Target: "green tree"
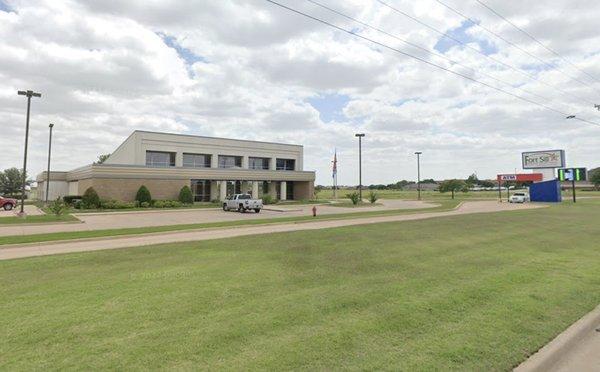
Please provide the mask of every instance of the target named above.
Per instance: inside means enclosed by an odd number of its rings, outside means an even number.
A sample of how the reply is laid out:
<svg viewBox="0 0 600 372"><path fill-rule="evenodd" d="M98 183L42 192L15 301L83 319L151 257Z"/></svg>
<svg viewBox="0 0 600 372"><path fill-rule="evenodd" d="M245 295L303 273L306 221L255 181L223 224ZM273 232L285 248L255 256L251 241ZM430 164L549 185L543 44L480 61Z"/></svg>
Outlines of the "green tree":
<svg viewBox="0 0 600 372"><path fill-rule="evenodd" d="M112 154L102 154L98 156L98 161L97 159L96 164L101 164L105 162L109 157Z"/></svg>
<svg viewBox="0 0 600 372"><path fill-rule="evenodd" d="M178 198L179 201L184 204L193 204L193 195L191 190L189 186L186 185L181 188Z"/></svg>
<svg viewBox="0 0 600 372"><path fill-rule="evenodd" d="M100 199L97 193L93 188L94 187L89 187L84 193L82 197L82 204L83 208L90 209L92 209L99 208L100 204Z"/></svg>
<svg viewBox="0 0 600 372"><path fill-rule="evenodd" d="M450 192L452 193L452 199L454 199L455 193L455 192L468 190L466 183L464 181L456 179L450 179L452 180L447 180L442 182L439 187L439 190L441 193Z"/></svg>
<svg viewBox="0 0 600 372"><path fill-rule="evenodd" d="M594 185L597 190L600 190L600 169L598 169L593 172L591 172L590 178L590 182Z"/></svg>
<svg viewBox="0 0 600 372"><path fill-rule="evenodd" d="M57 199L53 201L49 204L48 208L54 215L59 216L63 215L66 211L67 210L67 206L64 202L59 196Z"/></svg>
<svg viewBox="0 0 600 372"><path fill-rule="evenodd" d="M22 185L22 171L17 168L13 167L5 170L0 173L0 194L4 195L9 196L17 195L21 191Z"/></svg>
<svg viewBox="0 0 600 372"><path fill-rule="evenodd" d="M152 200L150 191L148 189L145 185L141 185L137 192L135 200L140 203L140 206L142 203L146 203L150 204Z"/></svg>
<svg viewBox="0 0 600 372"><path fill-rule="evenodd" d="M465 181L468 186L472 186L480 183L479 182L479 181L476 174L474 173L473 173Z"/></svg>

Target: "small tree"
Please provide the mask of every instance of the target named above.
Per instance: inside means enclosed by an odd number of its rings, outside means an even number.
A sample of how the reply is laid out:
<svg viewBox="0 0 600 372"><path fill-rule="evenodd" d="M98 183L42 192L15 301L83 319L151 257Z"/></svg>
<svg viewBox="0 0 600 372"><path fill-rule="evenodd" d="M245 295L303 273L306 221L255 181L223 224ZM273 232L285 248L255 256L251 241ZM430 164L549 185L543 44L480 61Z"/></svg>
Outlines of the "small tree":
<svg viewBox="0 0 600 372"><path fill-rule="evenodd" d="M59 196L57 199L53 201L49 204L48 208L54 215L59 216L65 213L67 206L64 202Z"/></svg>
<svg viewBox="0 0 600 372"><path fill-rule="evenodd" d="M103 163L109 158L110 154L102 154L98 156L98 160L97 160L96 164L101 164Z"/></svg>
<svg viewBox="0 0 600 372"><path fill-rule="evenodd" d="M376 192L371 191L370 193L369 191L368 199L371 204L373 204L378 200L378 196Z"/></svg>
<svg viewBox="0 0 600 372"><path fill-rule="evenodd" d="M82 203L83 207L87 209L91 209L98 208L100 205L100 199L97 193L93 188L94 187L89 187L84 193L82 197Z"/></svg>
<svg viewBox="0 0 600 372"><path fill-rule="evenodd" d="M0 172L0 194L7 196L10 195L17 195L21 191L22 185L22 171L15 167Z"/></svg>
<svg viewBox="0 0 600 372"><path fill-rule="evenodd" d="M346 195L346 197L350 199L353 205L357 205L359 203L360 199L359 193L358 192L354 192Z"/></svg>
<svg viewBox="0 0 600 372"><path fill-rule="evenodd" d="M590 177L590 182L594 185L597 190L600 190L600 169L598 169L593 172L592 173Z"/></svg>
<svg viewBox="0 0 600 372"><path fill-rule="evenodd" d="M455 192L460 191L464 191L466 186L465 182L461 180L453 179L451 180L447 180L441 183L439 187L439 190L441 193L450 192L452 193L452 199L454 199L455 193Z"/></svg>
<svg viewBox="0 0 600 372"><path fill-rule="evenodd" d="M193 204L194 201L192 192L189 186L186 185L181 188L178 198L179 201L184 204Z"/></svg>
<svg viewBox="0 0 600 372"><path fill-rule="evenodd" d="M151 194L147 187L145 185L141 185L136 194L135 200L141 205L142 203L146 203L150 204L152 200Z"/></svg>

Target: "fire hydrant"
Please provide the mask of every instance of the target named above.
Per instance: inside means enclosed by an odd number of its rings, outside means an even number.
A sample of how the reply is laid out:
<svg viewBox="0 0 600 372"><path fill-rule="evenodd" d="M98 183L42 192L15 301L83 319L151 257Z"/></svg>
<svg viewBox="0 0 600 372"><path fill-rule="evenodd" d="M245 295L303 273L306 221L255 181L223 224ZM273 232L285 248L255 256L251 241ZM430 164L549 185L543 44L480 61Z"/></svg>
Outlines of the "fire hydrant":
<svg viewBox="0 0 600 372"><path fill-rule="evenodd" d="M317 207L315 206L313 206L312 211L313 217L316 217L317 215Z"/></svg>

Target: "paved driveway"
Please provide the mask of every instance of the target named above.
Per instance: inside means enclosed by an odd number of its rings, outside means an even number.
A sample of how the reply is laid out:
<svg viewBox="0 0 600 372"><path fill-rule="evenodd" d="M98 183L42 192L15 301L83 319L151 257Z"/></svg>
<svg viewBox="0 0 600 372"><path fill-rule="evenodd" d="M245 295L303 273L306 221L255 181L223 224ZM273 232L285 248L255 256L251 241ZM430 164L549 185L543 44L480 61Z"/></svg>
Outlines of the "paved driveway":
<svg viewBox="0 0 600 372"><path fill-rule="evenodd" d="M30 215L40 215L45 214L35 206L33 205L25 205L24 209L27 214ZM16 208L10 211L6 211L2 208L0 208L0 218L5 217L14 217L20 210L20 206L17 206Z"/></svg>
<svg viewBox="0 0 600 372"><path fill-rule="evenodd" d="M287 206L267 206L268 210L264 210L259 213L249 212L250 213L225 212L220 209L198 209L159 211L154 210L150 211L84 213L74 215L84 223L52 224L47 224L31 226L0 226L0 236L40 234L44 233L124 228L145 227L171 225L204 223L255 219L279 218L311 215L313 205L291 205ZM317 214L328 214L351 213L370 211L402 209L418 209L434 207L438 205L419 201L393 200L382 200L380 206L353 208L335 207L324 205L317 205Z"/></svg>

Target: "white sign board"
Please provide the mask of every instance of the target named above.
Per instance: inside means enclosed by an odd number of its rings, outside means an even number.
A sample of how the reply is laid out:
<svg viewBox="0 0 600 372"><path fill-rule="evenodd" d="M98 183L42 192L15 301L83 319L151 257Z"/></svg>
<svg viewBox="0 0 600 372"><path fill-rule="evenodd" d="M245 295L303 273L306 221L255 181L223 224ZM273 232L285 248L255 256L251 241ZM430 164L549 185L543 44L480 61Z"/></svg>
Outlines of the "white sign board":
<svg viewBox="0 0 600 372"><path fill-rule="evenodd" d="M542 151L526 152L522 153L522 159L523 169L532 169L555 168L562 168L566 166L565 161L565 154L564 150L548 150L546 151Z"/></svg>

